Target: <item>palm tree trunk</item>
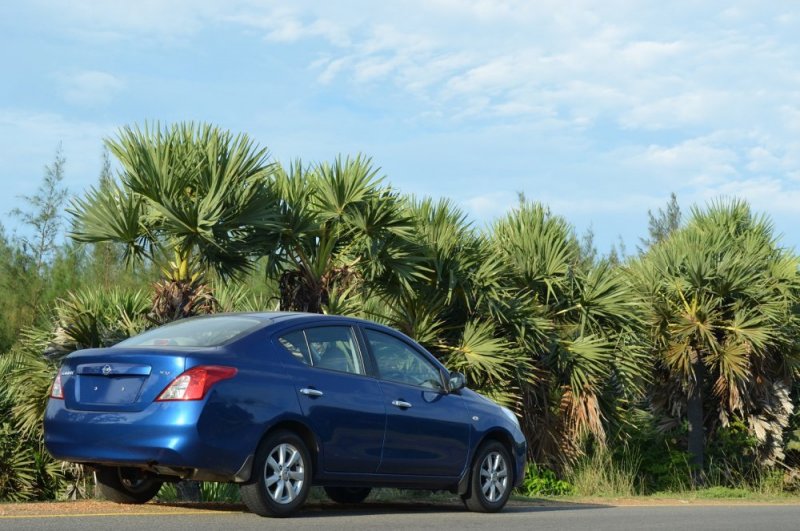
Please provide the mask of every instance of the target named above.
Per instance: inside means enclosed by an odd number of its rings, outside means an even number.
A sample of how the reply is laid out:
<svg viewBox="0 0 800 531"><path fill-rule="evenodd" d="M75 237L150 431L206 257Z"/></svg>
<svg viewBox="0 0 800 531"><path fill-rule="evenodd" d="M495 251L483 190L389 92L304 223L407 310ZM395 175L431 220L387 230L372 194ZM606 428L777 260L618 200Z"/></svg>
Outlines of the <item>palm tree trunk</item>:
<svg viewBox="0 0 800 531"><path fill-rule="evenodd" d="M323 286L310 275L298 270L287 270L281 276L279 281L280 299L280 311L294 311L323 314L322 305L325 301L327 295Z"/></svg>
<svg viewBox="0 0 800 531"><path fill-rule="evenodd" d="M688 431L688 450L692 467L692 481L695 486L702 485L704 474L704 452L705 446L704 429L703 388L705 377L705 368L699 353L692 363L695 380L689 391L687 409Z"/></svg>

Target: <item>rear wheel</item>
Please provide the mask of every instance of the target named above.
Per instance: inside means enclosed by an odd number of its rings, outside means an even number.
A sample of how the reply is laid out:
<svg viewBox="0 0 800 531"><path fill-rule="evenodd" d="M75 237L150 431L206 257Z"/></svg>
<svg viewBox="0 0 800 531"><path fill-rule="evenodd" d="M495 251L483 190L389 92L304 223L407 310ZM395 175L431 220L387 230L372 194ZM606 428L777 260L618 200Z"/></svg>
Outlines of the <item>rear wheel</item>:
<svg viewBox="0 0 800 531"><path fill-rule="evenodd" d="M355 504L363 502L367 498L371 491L371 488L347 487L323 487L326 493L330 499L338 503L347 504Z"/></svg>
<svg viewBox="0 0 800 531"><path fill-rule="evenodd" d="M267 438L259 447L257 451L251 481L239 486L242 499L250 511L262 516L287 516L300 507L305 501L310 491L312 472L310 455L302 439L293 433L286 431L278 431Z"/></svg>
<svg viewBox="0 0 800 531"><path fill-rule="evenodd" d="M477 453L471 470L470 487L468 494L462 497L467 508L472 511L481 512L495 512L501 510L507 502L513 487L511 460L505 446L496 441L489 441L480 447Z"/></svg>
<svg viewBox="0 0 800 531"><path fill-rule="evenodd" d="M126 504L142 504L152 499L159 491L163 483L152 475L136 468L118 467L103 467L97 469L95 473L98 490L102 496L110 501Z"/></svg>

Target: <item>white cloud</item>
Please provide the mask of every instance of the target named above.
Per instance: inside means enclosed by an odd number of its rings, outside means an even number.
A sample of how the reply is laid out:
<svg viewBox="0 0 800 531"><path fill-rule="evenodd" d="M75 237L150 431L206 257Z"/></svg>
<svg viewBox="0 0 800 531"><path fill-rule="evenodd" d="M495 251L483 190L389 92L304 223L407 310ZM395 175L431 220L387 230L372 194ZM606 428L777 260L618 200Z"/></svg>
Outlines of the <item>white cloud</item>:
<svg viewBox="0 0 800 531"><path fill-rule="evenodd" d="M196 33L209 23L222 19L230 5L216 0L139 0L134 4L126 0L74 0L66 3L43 0L35 0L41 7L41 16L54 19L71 34L91 42L104 43L119 41L136 42L137 45L149 45L153 38L163 41L174 42L184 39Z"/></svg>
<svg viewBox="0 0 800 531"><path fill-rule="evenodd" d="M746 125L760 114L754 109L765 101L796 109L800 96L790 87L797 42L781 42L772 30L785 26L791 16L769 7L755 12L745 4L725 8L673 9L669 13L650 4L541 1L457 0L379 4L367 1L333 5L302 1L287 3L255 0L179 0L168 2L145 0L132 9L124 0L77 0L66 5L47 5L78 32L111 32L130 39L146 34L162 39L179 39L224 25L259 31L268 42L319 46L322 59L310 62L319 82L328 86L382 84L381 91L410 95L429 108L416 110L417 116L453 116L458 120L485 115L506 119L559 115L550 125L580 132L600 118L611 119L629 130L656 130L690 126L712 131L718 121L728 128ZM791 112L781 113L772 108L764 118L797 123ZM762 85L756 99L749 88L755 84ZM754 22L743 26L739 19Z"/></svg>
<svg viewBox="0 0 800 531"><path fill-rule="evenodd" d="M64 100L72 104L89 107L108 105L118 93L125 87L125 83L119 78L110 73L99 71L87 70L59 76Z"/></svg>
<svg viewBox="0 0 800 531"><path fill-rule="evenodd" d="M651 145L644 147L638 152L629 156L625 162L628 167L643 174L670 181L673 187L686 186L692 183L714 183L738 174L737 165L739 157L735 150L718 143L712 138L703 137L691 139L671 146Z"/></svg>
<svg viewBox="0 0 800 531"><path fill-rule="evenodd" d="M353 66L353 80L358 83L370 82L384 79L390 74L394 72L400 60L399 58L370 58L355 62Z"/></svg>
<svg viewBox="0 0 800 531"><path fill-rule="evenodd" d="M701 204L720 197L734 197L747 200L756 211L768 212L772 215L791 215L796 221L800 221L800 186L796 183L788 183L780 178L763 178L737 179L717 184L717 185L697 190L694 195Z"/></svg>
<svg viewBox="0 0 800 531"><path fill-rule="evenodd" d="M667 200L657 196L633 193L626 194L615 197L599 197L594 194L586 195L587 190L569 198L557 197L545 197L541 200L551 207L554 212L562 215L571 220L575 215L600 217L611 214L640 214L648 210L664 204Z"/></svg>
<svg viewBox="0 0 800 531"><path fill-rule="evenodd" d="M240 6L232 9L236 14L227 14L222 17L225 21L263 30L265 38L270 41L285 43L291 43L310 38L321 38L332 44L342 47L350 43L346 30L331 20L313 17L303 17L294 10L282 7L273 9L267 8L267 12L248 6Z"/></svg>
<svg viewBox="0 0 800 531"><path fill-rule="evenodd" d="M631 67L639 69L652 67L657 63L666 59L673 58L687 51L686 43L678 41L668 42L646 41L637 41L626 45L621 51L621 58Z"/></svg>
<svg viewBox="0 0 800 531"><path fill-rule="evenodd" d="M310 66L313 68L322 67L322 72L317 76L318 81L324 84L330 83L336 76L341 69L346 66L347 59L343 58L332 60L320 60Z"/></svg>
<svg viewBox="0 0 800 531"><path fill-rule="evenodd" d="M708 124L713 121L715 117L727 112L735 102L733 97L726 92L720 91L693 90L677 95L643 101L628 111L623 111L620 117L620 122L623 127L633 129L656 129L675 128Z"/></svg>
<svg viewBox="0 0 800 531"><path fill-rule="evenodd" d="M512 55L508 55L495 58L485 63L474 66L462 74L453 76L447 81L445 89L451 96L457 94L468 95L494 93L504 91L517 85L524 80L530 78L529 66L528 62Z"/></svg>
<svg viewBox="0 0 800 531"><path fill-rule="evenodd" d="M459 13L467 15L478 20L505 20L511 17L518 12L518 8L522 6L521 2L497 0L431 0L430 3L439 10L448 13Z"/></svg>
<svg viewBox="0 0 800 531"><path fill-rule="evenodd" d="M486 194L471 197L462 201L461 202L469 212L479 219L491 219L499 217L508 211L516 205L518 200L516 196L508 192L491 192Z"/></svg>
<svg viewBox="0 0 800 531"><path fill-rule="evenodd" d="M751 148L747 152L747 161L746 168L751 172L760 174L783 170L783 161L764 146L756 146Z"/></svg>
<svg viewBox="0 0 800 531"><path fill-rule="evenodd" d="M787 129L795 134L800 134L800 108L788 105L783 105L779 108L779 112L782 117L783 123Z"/></svg>

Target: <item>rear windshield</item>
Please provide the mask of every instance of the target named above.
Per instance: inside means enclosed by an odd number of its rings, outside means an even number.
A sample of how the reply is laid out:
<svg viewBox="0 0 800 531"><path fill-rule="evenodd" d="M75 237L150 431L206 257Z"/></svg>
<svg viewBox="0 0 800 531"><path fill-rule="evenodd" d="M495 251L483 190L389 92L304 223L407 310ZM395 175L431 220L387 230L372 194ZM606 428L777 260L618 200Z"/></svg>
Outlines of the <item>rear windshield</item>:
<svg viewBox="0 0 800 531"><path fill-rule="evenodd" d="M189 319L179 321L151 330L118 343L117 347L169 346L192 347L210 347L219 346L240 335L259 326L263 321L253 318L230 316L219 316L211 318Z"/></svg>

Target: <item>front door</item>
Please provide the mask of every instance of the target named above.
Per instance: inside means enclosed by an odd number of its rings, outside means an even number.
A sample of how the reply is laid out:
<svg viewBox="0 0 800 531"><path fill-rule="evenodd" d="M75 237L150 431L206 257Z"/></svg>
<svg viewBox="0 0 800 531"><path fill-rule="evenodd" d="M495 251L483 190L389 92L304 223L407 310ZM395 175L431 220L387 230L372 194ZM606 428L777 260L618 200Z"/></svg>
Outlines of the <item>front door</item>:
<svg viewBox="0 0 800 531"><path fill-rule="evenodd" d="M465 466L469 447L470 422L468 410L460 395L447 393L444 388L440 369L412 345L397 337L377 330L365 328L365 337L376 362L387 413L386 433L379 473L430 476L458 476Z"/></svg>

